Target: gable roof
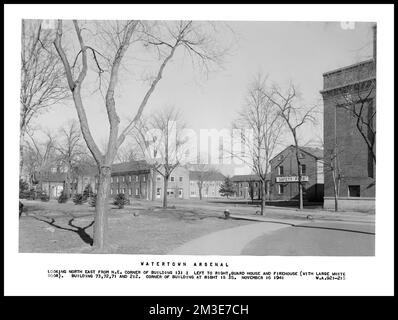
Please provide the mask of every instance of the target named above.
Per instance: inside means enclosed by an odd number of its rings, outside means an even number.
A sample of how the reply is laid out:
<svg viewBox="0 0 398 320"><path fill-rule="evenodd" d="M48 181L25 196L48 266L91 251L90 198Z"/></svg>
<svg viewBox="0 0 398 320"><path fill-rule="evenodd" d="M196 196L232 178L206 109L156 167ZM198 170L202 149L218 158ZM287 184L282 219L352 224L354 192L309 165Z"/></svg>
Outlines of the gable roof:
<svg viewBox="0 0 398 320"><path fill-rule="evenodd" d="M255 174L250 174L248 175L234 175L231 179L231 181L236 182L244 182L255 181L259 181L261 180L259 176ZM266 178L267 179L269 179L269 175L267 173Z"/></svg>
<svg viewBox="0 0 398 320"><path fill-rule="evenodd" d="M299 151L300 150L304 152L317 159L323 159L323 149L314 147L299 147ZM287 150L295 147L294 145L290 145L281 151L269 161L272 162L280 155Z"/></svg>
<svg viewBox="0 0 398 320"><path fill-rule="evenodd" d="M118 173L137 172L142 171L146 171L150 170L150 167L148 163L144 160L141 160L137 161L133 161L120 163L112 164L111 169L112 174Z"/></svg>
<svg viewBox="0 0 398 320"><path fill-rule="evenodd" d="M217 171L189 171L189 179L192 180L212 181L223 181L225 180L225 176L219 172Z"/></svg>
<svg viewBox="0 0 398 320"><path fill-rule="evenodd" d="M62 183L65 182L66 178L66 174L64 173L58 173L60 172L55 173L50 171L45 171L47 172L35 172L34 174L34 178L36 181L49 182L58 182Z"/></svg>

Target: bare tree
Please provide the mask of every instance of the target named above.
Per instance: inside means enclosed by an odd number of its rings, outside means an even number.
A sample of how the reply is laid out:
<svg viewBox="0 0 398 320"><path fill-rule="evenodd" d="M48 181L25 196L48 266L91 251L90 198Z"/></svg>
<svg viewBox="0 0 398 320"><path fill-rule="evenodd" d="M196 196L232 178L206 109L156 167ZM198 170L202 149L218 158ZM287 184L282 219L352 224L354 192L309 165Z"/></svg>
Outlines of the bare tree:
<svg viewBox="0 0 398 320"><path fill-rule="evenodd" d="M338 97L343 97L343 102L337 104L337 107L345 109L354 118L356 127L361 136L366 144L366 145L375 165L376 163L376 153L375 149L376 135L376 109L374 103L375 102L372 96L375 94L376 88L376 79L372 79L365 82L359 82L356 84L339 89L339 93Z"/></svg>
<svg viewBox="0 0 398 320"><path fill-rule="evenodd" d="M300 145L298 131L302 126L310 122L315 123L315 117L314 117L317 107L316 105L309 108L305 106L299 105L298 96L294 85L292 83L285 92L276 86L274 86L271 92L267 92L266 95L270 102L272 102L279 110L278 114L284 121L292 137L294 142L296 162L297 164L298 186L299 192L299 208L303 210L303 192L302 173L301 158Z"/></svg>
<svg viewBox="0 0 398 320"><path fill-rule="evenodd" d="M270 167L270 161L280 140L283 123L279 115L280 112L276 105L271 101L267 93L266 78L259 74L249 86L244 107L239 113L239 117L234 124L235 128L241 129L245 151L243 157L240 154L234 155L240 158L251 167L252 171L259 177L261 184L261 213L263 216L265 212L267 177Z"/></svg>
<svg viewBox="0 0 398 320"><path fill-rule="evenodd" d="M29 184L39 184L39 189L42 189L42 180L43 174L49 171L53 165L57 164L57 159L58 161L55 145L56 147L56 140L52 134L46 132L46 138L44 142L38 142L31 132L27 131L27 134L30 140L25 142L26 146L26 150L24 153L24 160L29 176Z"/></svg>
<svg viewBox="0 0 398 320"><path fill-rule="evenodd" d="M198 189L199 193L199 199L202 200L203 196L203 190L208 190L208 182L211 178L213 174L214 174L218 171L211 166L203 161L199 162L199 163L192 166L192 170L193 170L195 175L195 179L197 182Z"/></svg>
<svg viewBox="0 0 398 320"><path fill-rule="evenodd" d="M62 44L63 30L63 21L58 21L54 44L63 64L67 80L79 118L81 130L85 141L97 164L99 171L99 175L94 232L94 245L100 252L105 249L107 234L108 201L110 186L111 166L115 159L117 151L136 124L163 75L166 66L174 56L177 49L182 48L198 61L205 65L209 63L219 63L224 52L211 45L212 33L203 23L196 24L191 21L167 22L163 23L155 29L147 28L148 24L138 21L112 21L95 23L94 30L91 35L96 37L110 53L106 54L86 43L84 33L89 32L90 26L86 24L83 29L80 22L73 20L73 28L78 40L80 49L73 59L74 63L71 65ZM151 84L139 105L135 115L123 130L119 133L120 119L116 110L115 93L118 82L119 72L124 58L133 41L144 41L144 46L156 48L159 56L160 64L155 75L151 80ZM109 136L107 148L103 154L95 142L90 130L82 98L82 85L87 75L89 54L92 58L97 71L100 84L105 86L105 105L109 122ZM102 67L101 63L108 65L109 71ZM107 81L101 80L106 75L108 76ZM80 64L76 63L80 60Z"/></svg>
<svg viewBox="0 0 398 320"><path fill-rule="evenodd" d="M20 154L21 158L20 165L20 172L22 171L23 163L23 150L25 135L33 118L50 107L64 99L68 96L68 89L64 80L62 64L57 54L52 45L52 35L51 31L42 27L42 20L22 20L21 55L21 77L20 100L21 105L20 116Z"/></svg>
<svg viewBox="0 0 398 320"><path fill-rule="evenodd" d="M82 157L87 154L87 150L83 144L81 133L78 123L75 120L68 125L60 130L61 136L60 136L56 145L56 149L59 154L58 158L60 163L66 168L65 175L65 195L69 198L71 195L71 184L75 177L75 173Z"/></svg>
<svg viewBox="0 0 398 320"><path fill-rule="evenodd" d="M188 139L182 134L185 127L181 119L181 114L176 108L167 108L156 114L152 118L150 124L150 130L146 133L147 153L149 156L148 161L154 170L163 177L163 207L167 208L167 192L169 179L172 173L181 163L181 161L185 155L185 145Z"/></svg>

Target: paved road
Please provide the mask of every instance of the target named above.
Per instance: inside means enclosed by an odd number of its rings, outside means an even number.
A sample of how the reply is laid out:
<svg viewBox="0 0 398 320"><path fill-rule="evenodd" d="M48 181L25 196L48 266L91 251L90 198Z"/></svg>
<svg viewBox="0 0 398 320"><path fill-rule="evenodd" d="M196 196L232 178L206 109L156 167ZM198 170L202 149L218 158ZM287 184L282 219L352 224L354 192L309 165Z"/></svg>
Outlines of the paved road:
<svg viewBox="0 0 398 320"><path fill-rule="evenodd" d="M374 224L366 223L330 222L311 222L282 229L277 232L262 235L248 243L241 252L242 255L261 255L306 256L373 256L375 253L375 229Z"/></svg>
<svg viewBox="0 0 398 320"><path fill-rule="evenodd" d="M257 221L251 224L212 233L189 242L168 253L175 255L242 255L265 256L269 255L280 256L371 256L375 254L375 230L374 223L366 223L318 221L277 220L273 219L266 221Z"/></svg>

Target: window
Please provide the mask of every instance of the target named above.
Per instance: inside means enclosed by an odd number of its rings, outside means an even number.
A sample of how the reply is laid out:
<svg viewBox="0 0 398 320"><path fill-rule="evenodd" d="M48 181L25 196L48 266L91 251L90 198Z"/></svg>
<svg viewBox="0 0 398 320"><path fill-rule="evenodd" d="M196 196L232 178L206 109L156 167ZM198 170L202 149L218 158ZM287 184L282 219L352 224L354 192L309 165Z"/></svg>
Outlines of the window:
<svg viewBox="0 0 398 320"><path fill-rule="evenodd" d="M113 195L113 189L110 190L111 195Z"/></svg>
<svg viewBox="0 0 398 320"><path fill-rule="evenodd" d="M119 177L116 177L116 182L119 182Z"/></svg>
<svg viewBox="0 0 398 320"><path fill-rule="evenodd" d="M112 176L111 178L111 182L113 183L114 182L114 178Z"/></svg>
<svg viewBox="0 0 398 320"><path fill-rule="evenodd" d="M138 182L139 180L139 176L137 174L135 181Z"/></svg>
<svg viewBox="0 0 398 320"><path fill-rule="evenodd" d="M360 186L358 185L349 185L348 188L348 194L349 192L348 196L351 197L360 197Z"/></svg>
<svg viewBox="0 0 398 320"><path fill-rule="evenodd" d="M142 179L144 183L146 180L146 176L143 176Z"/></svg>
<svg viewBox="0 0 398 320"><path fill-rule="evenodd" d="M123 175L122 180L122 182L125 182L125 177Z"/></svg>
<svg viewBox="0 0 398 320"><path fill-rule="evenodd" d="M283 166L279 166L278 169L278 175L283 175L284 174L284 170Z"/></svg>
<svg viewBox="0 0 398 320"><path fill-rule="evenodd" d="M306 175L306 166L307 165L303 164L301 166L301 173L302 175Z"/></svg>
<svg viewBox="0 0 398 320"><path fill-rule="evenodd" d="M133 181L132 180L132 177L130 175L129 177L129 182Z"/></svg>
<svg viewBox="0 0 398 320"><path fill-rule="evenodd" d="M178 192L179 197L182 197L183 193L182 194L182 189L179 189Z"/></svg>
<svg viewBox="0 0 398 320"><path fill-rule="evenodd" d="M183 181L183 177L179 177L179 181L182 182Z"/></svg>
<svg viewBox="0 0 398 320"><path fill-rule="evenodd" d="M280 184L278 186L278 194L284 194L284 192L285 186Z"/></svg>
<svg viewBox="0 0 398 320"><path fill-rule="evenodd" d="M139 190L140 189L136 188L136 192L135 195L138 196L139 194Z"/></svg>
<svg viewBox="0 0 398 320"><path fill-rule="evenodd" d="M175 180L174 176L171 176L170 179L171 182L174 182Z"/></svg>
<svg viewBox="0 0 398 320"><path fill-rule="evenodd" d="M133 189L129 188L129 193L130 197L132 194L132 190Z"/></svg>
<svg viewBox="0 0 398 320"><path fill-rule="evenodd" d="M157 192L156 190L157 194L158 195L160 196L161 192L161 188L157 188Z"/></svg>

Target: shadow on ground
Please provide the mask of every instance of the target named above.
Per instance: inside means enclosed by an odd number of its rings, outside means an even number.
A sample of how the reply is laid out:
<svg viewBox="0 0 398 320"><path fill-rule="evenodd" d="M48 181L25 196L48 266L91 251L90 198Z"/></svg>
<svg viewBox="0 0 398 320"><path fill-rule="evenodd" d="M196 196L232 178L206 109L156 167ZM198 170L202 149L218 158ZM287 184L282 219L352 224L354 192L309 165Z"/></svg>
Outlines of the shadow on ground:
<svg viewBox="0 0 398 320"><path fill-rule="evenodd" d="M43 219L37 218L39 217L34 216L33 218L40 221L44 222L55 228L63 230L77 233L79 236L83 241L91 246L93 245L93 238L85 231L94 224L94 219L91 223L84 227L80 227L76 225L72 224L75 218L73 218L68 221L68 225L74 229L68 228L66 228L56 224L54 218L51 218L50 221Z"/></svg>

